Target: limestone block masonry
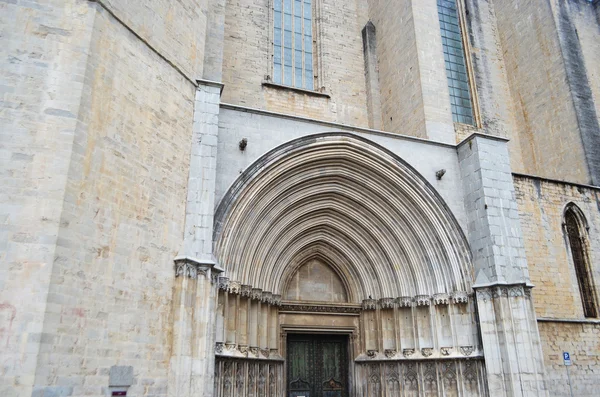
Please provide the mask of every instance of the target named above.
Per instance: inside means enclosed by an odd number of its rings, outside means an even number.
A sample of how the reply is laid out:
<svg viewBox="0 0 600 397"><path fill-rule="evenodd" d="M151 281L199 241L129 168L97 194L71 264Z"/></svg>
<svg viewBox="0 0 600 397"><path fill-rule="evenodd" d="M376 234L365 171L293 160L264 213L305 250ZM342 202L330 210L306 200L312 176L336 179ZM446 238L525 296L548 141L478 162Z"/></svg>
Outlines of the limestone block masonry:
<svg viewBox="0 0 600 397"><path fill-rule="evenodd" d="M474 134L458 146L458 155L461 171L465 205L468 216L468 238L473 255L476 297L490 394L494 396L543 396L548 395L544 381L544 368L539 335L530 291L531 287L527 270L523 241L515 199L506 141L499 138L482 136Z"/></svg>

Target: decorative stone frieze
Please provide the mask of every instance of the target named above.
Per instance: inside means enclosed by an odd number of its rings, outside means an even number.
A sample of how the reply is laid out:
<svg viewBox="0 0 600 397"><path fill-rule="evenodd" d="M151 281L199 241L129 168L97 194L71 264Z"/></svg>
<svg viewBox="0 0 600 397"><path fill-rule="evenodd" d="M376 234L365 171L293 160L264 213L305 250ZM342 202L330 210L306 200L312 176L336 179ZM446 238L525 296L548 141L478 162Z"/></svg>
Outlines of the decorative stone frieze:
<svg viewBox="0 0 600 397"><path fill-rule="evenodd" d="M197 278L199 274L207 275L210 268L209 266L205 266L195 262L185 260L181 261L175 261L175 276L180 277Z"/></svg>
<svg viewBox="0 0 600 397"><path fill-rule="evenodd" d="M362 302L362 306L363 310L376 310L377 308L377 301L374 299L368 298L370 299L364 299Z"/></svg>
<svg viewBox="0 0 600 397"><path fill-rule="evenodd" d="M414 355L415 353L415 349L413 348L407 348L402 350L402 353L404 357L408 358Z"/></svg>
<svg viewBox="0 0 600 397"><path fill-rule="evenodd" d="M262 289L258 288L252 288L251 292L251 296L250 296L252 300L261 300L262 298Z"/></svg>
<svg viewBox="0 0 600 397"><path fill-rule="evenodd" d="M227 291L228 290L229 282L229 278L227 277L220 276L218 279L218 286L219 290Z"/></svg>
<svg viewBox="0 0 600 397"><path fill-rule="evenodd" d="M240 294L241 290L241 283L238 281L230 281L229 283L228 292L231 294L236 294L234 295Z"/></svg>
<svg viewBox="0 0 600 397"><path fill-rule="evenodd" d="M394 307L394 299L392 298L383 298L379 299L379 304L381 309L393 309Z"/></svg>
<svg viewBox="0 0 600 397"><path fill-rule="evenodd" d="M318 305L302 304L281 304L281 301L279 299L280 310L283 312L296 312L331 313L358 314L360 313L361 309L357 307L349 306Z"/></svg>
<svg viewBox="0 0 600 397"><path fill-rule="evenodd" d="M416 306L430 306L431 304L431 297L427 295L416 295L414 301Z"/></svg>
<svg viewBox="0 0 600 397"><path fill-rule="evenodd" d="M445 293L440 293L442 294L435 294L433 297L434 306L435 305L448 305L450 302L450 297L449 295Z"/></svg>
<svg viewBox="0 0 600 397"><path fill-rule="evenodd" d="M454 304L464 304L468 303L468 293L464 291L456 291L452 293L452 300Z"/></svg>
<svg viewBox="0 0 600 397"><path fill-rule="evenodd" d="M413 305L413 298L411 297L398 297L396 300L396 304L397 304L399 308L412 307Z"/></svg>
<svg viewBox="0 0 600 397"><path fill-rule="evenodd" d="M252 288L250 285L242 284L241 286L240 293L242 297L250 298L251 296Z"/></svg>
<svg viewBox="0 0 600 397"><path fill-rule="evenodd" d="M422 353L423 357L430 357L433 353L433 348L422 348L421 351L421 355Z"/></svg>

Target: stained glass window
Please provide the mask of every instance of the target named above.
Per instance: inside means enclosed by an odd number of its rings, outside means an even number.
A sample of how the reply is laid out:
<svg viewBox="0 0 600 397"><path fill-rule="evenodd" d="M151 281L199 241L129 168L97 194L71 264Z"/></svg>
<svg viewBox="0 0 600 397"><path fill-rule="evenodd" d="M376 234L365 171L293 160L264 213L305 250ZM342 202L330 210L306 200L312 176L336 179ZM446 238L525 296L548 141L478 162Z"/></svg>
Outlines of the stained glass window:
<svg viewBox="0 0 600 397"><path fill-rule="evenodd" d="M448 82L453 120L456 122L473 125L474 121L471 97L465 59L465 54L463 46L456 3L456 0L437 0L438 10L443 47L447 78Z"/></svg>
<svg viewBox="0 0 600 397"><path fill-rule="evenodd" d="M274 0L273 79L274 83L312 90L313 88L313 50L312 27L312 0Z"/></svg>

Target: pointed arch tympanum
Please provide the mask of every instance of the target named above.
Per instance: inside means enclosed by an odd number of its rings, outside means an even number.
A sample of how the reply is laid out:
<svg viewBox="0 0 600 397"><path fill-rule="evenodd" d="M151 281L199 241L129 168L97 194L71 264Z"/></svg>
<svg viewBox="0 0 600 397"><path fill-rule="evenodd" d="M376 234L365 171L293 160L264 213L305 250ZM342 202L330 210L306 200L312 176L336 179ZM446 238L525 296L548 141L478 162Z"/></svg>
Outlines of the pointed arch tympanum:
<svg viewBox="0 0 600 397"><path fill-rule="evenodd" d="M324 259L339 276L348 292L348 299L356 303L366 298L429 295L440 293L471 292L472 266L467 242L454 216L434 188L406 162L386 149L364 138L344 133L327 133L303 137L279 146L256 161L236 180L220 203L215 216L215 255L229 278L278 295L300 266L313 257Z"/></svg>

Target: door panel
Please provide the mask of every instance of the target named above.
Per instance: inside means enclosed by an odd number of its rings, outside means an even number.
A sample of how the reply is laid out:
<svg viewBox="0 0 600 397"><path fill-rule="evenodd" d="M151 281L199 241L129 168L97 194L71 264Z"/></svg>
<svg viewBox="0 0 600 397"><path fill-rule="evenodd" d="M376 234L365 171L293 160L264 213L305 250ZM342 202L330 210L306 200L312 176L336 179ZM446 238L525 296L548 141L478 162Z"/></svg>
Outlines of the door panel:
<svg viewBox="0 0 600 397"><path fill-rule="evenodd" d="M346 336L320 335L288 335L288 397L348 397L348 363L347 358L348 340Z"/></svg>

